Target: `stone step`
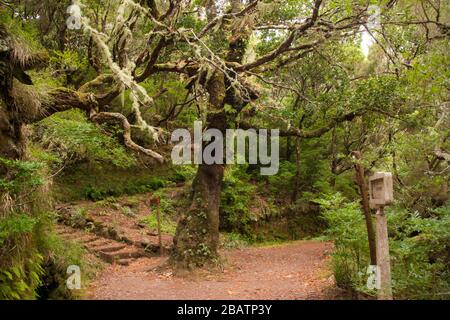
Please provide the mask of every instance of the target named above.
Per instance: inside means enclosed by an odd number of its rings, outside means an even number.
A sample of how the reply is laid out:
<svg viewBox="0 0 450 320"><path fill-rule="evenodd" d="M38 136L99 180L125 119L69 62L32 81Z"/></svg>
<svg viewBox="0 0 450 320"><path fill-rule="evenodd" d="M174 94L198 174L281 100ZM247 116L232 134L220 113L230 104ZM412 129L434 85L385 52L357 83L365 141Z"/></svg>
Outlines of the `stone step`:
<svg viewBox="0 0 450 320"><path fill-rule="evenodd" d="M89 242L89 247L93 249L100 247L106 246L109 245L117 243L109 239L99 237L98 240L94 241L90 243Z"/></svg>
<svg viewBox="0 0 450 320"><path fill-rule="evenodd" d="M81 242L85 245L90 245L90 243L94 242L100 239L99 237L95 236L89 236L91 235L84 237L80 238Z"/></svg>
<svg viewBox="0 0 450 320"><path fill-rule="evenodd" d="M80 234L75 233L69 236L64 236L63 238L70 241L78 243L84 245L89 244L89 243L97 240L100 239L100 238L95 235L84 233L78 233Z"/></svg>
<svg viewBox="0 0 450 320"><path fill-rule="evenodd" d="M62 227L58 226L59 227L55 228L56 234L62 237L64 237L72 235L77 233L77 231L73 229L70 229L66 227Z"/></svg>
<svg viewBox="0 0 450 320"><path fill-rule="evenodd" d="M142 248L138 248L134 246L90 233L86 231L77 229L67 226L58 225L56 228L56 233L62 238L66 240L81 244L89 251L93 253L106 262L111 263L116 263L124 266L128 265L137 258L143 257L146 253Z"/></svg>
<svg viewBox="0 0 450 320"><path fill-rule="evenodd" d="M127 247L125 244L122 244L118 243L116 244L115 244L92 248L93 251L99 252L110 253L114 252L119 251Z"/></svg>
<svg viewBox="0 0 450 320"><path fill-rule="evenodd" d="M119 260L126 259L135 258L139 258L143 256L142 252L133 248L124 248L124 249L114 252L105 252L99 251L98 254L100 258L107 262L112 263L113 263Z"/></svg>

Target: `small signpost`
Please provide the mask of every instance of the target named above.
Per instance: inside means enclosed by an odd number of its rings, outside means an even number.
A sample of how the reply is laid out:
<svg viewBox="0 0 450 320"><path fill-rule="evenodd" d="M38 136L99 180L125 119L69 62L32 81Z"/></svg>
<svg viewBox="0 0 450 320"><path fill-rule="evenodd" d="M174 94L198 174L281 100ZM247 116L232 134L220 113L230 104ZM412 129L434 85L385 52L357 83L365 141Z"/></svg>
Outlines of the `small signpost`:
<svg viewBox="0 0 450 320"><path fill-rule="evenodd" d="M369 178L370 205L372 209L377 209L376 218L376 245L377 267L377 278L379 279L378 286L378 300L392 300L391 274L390 267L390 261L388 235L387 224L387 220L384 211L384 207L391 204L393 201L393 181L391 173L383 172L378 172Z"/></svg>
<svg viewBox="0 0 450 320"><path fill-rule="evenodd" d="M151 197L150 200L149 204L150 206L155 205L156 207L156 213L157 227L158 243L160 250L160 255L163 256L164 254L164 249L162 241L161 223L161 219L160 206L161 201L160 197Z"/></svg>
<svg viewBox="0 0 450 320"><path fill-rule="evenodd" d="M160 208L160 197L156 197L158 198L155 198L157 207L156 213L157 219L157 224L158 238L158 242L160 250L160 255L163 256L164 252L162 241L161 229L161 225Z"/></svg>

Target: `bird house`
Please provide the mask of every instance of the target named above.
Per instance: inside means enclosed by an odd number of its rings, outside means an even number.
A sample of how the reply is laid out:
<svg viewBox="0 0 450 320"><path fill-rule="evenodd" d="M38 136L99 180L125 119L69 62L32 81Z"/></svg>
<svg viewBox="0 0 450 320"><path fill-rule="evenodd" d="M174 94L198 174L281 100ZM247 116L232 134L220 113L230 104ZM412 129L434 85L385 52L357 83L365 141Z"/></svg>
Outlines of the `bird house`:
<svg viewBox="0 0 450 320"><path fill-rule="evenodd" d="M393 194L393 181L392 174L387 172L378 172L369 178L370 207L374 209L388 205L389 205L394 201Z"/></svg>

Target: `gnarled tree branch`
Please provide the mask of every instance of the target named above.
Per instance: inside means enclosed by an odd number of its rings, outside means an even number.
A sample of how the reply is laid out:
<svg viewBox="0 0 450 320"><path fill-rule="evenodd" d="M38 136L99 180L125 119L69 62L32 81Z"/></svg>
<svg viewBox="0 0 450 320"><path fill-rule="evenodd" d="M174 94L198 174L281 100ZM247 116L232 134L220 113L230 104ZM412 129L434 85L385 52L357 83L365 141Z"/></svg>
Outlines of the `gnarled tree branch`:
<svg viewBox="0 0 450 320"><path fill-rule="evenodd" d="M144 154L154 159L161 164L164 163L164 159L162 155L152 150L143 147L137 144L132 140L131 133L131 126L129 122L126 117L122 114L118 113L104 112L99 112L101 113L96 113L91 116L91 120L95 122L100 122L104 121L113 120L121 124L124 131L123 136L125 145L130 149Z"/></svg>

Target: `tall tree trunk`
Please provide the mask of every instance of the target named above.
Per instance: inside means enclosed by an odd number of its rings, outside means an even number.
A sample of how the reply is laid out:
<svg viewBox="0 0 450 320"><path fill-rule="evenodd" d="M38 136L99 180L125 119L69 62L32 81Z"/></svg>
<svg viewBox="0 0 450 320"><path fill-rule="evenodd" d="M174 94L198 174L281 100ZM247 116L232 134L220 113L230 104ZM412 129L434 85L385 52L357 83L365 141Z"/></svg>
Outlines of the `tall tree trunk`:
<svg viewBox="0 0 450 320"><path fill-rule="evenodd" d="M176 235L174 239L174 248L172 257L176 267L189 268L200 266L212 261L218 257L217 251L219 242L219 213L220 197L222 189L222 181L224 173L224 165L200 165L196 177L193 182L192 199L192 203L186 215L182 217L178 225Z"/></svg>
<svg viewBox="0 0 450 320"><path fill-rule="evenodd" d="M216 261L218 256L219 232L219 209L225 165L214 164L210 165L199 165L197 175L193 182L192 193L192 203L186 215L182 216L179 222L174 240L174 245L172 255L172 261L175 267L188 268L199 266ZM241 93L229 83L222 71L216 70L208 82L204 84L209 96L209 112L207 118L207 128L219 129L225 137L225 132L229 119L224 109L225 102L234 107L237 113L249 102L241 98ZM250 33L244 33L229 38L229 45L226 60L230 62L242 62ZM216 15L214 1L207 1L206 7L208 14L208 19L212 19ZM231 0L231 13L237 13L243 8L242 0Z"/></svg>
<svg viewBox="0 0 450 320"><path fill-rule="evenodd" d="M172 261L175 267L180 268L187 269L203 265L207 263L215 261L218 256L219 232L219 213L220 199L225 166L218 164L209 165L203 164L199 166L192 188L192 203L187 213L181 217L177 227L172 254ZM207 118L207 127L210 128L218 129L224 133L227 126L227 120L226 115L223 109L225 94L225 86L224 75L217 71L206 86L209 93L209 102L211 110Z"/></svg>

